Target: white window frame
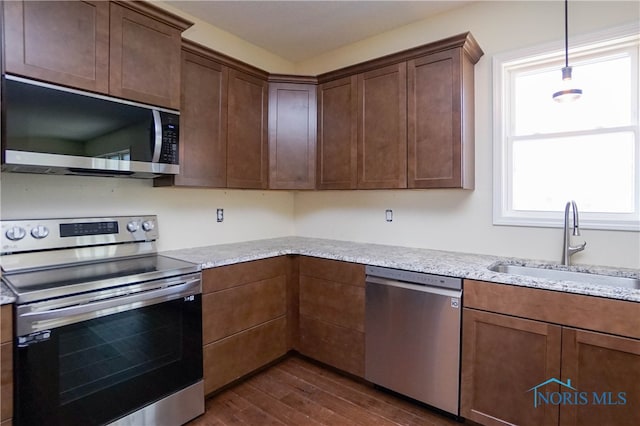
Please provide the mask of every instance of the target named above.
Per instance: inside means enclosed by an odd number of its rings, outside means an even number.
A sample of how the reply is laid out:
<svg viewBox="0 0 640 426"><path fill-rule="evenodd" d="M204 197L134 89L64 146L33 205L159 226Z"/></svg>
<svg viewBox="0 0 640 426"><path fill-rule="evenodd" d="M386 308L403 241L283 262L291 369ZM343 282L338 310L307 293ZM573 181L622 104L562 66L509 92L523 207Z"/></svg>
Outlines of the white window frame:
<svg viewBox="0 0 640 426"><path fill-rule="evenodd" d="M564 65L564 43L560 41L496 55L493 59L493 225L540 227L562 227L564 220L564 206L558 206L562 211L545 212L539 211L519 211L511 209L511 176L510 145L507 139L507 127L510 123L509 118L505 119L506 114L513 114L509 111L510 99L508 76L506 69L519 62L527 63L535 59L546 62L557 59L561 64L558 68L558 77L560 82L561 76L560 68ZM635 98L633 104L632 118L633 122L631 127L635 134L635 185L636 196L634 213L626 214L580 212L580 227L586 229L640 231L640 155L640 134L639 130L640 113L638 103L640 96L639 71L637 65L632 71L632 88ZM599 47L618 46L625 42L637 44L640 39L640 24L631 24L625 26L577 37L572 37L569 52L569 61L571 66L571 56ZM549 97L554 88L549 88Z"/></svg>

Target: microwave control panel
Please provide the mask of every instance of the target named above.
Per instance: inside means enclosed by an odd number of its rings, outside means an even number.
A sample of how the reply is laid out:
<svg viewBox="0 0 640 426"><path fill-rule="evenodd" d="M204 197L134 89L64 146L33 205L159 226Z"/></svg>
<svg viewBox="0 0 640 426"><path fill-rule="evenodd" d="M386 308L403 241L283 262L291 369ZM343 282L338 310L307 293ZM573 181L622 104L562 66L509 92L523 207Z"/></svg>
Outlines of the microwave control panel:
<svg viewBox="0 0 640 426"><path fill-rule="evenodd" d="M179 127L177 116L170 114L161 113L162 125L162 146L159 160L161 163L172 164L178 164L178 149Z"/></svg>

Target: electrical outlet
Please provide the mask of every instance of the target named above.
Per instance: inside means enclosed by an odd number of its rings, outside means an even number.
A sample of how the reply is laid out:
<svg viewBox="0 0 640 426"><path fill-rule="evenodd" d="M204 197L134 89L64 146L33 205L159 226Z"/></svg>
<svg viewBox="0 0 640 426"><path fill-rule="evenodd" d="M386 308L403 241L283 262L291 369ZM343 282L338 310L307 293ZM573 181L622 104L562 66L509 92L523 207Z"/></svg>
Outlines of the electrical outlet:
<svg viewBox="0 0 640 426"><path fill-rule="evenodd" d="M387 209L386 211L385 209L385 218L387 222L392 222L393 220L393 212L391 209Z"/></svg>
<svg viewBox="0 0 640 426"><path fill-rule="evenodd" d="M216 211L216 219L218 223L223 222L224 220L224 209L220 208L219 207Z"/></svg>

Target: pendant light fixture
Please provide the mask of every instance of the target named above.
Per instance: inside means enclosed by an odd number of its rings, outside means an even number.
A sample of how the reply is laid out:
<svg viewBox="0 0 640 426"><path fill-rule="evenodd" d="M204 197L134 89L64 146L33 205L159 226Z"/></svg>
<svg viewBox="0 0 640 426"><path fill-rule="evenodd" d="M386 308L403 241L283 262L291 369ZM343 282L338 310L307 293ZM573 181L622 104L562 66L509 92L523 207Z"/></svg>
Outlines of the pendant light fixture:
<svg viewBox="0 0 640 426"><path fill-rule="evenodd" d="M578 99L582 96L582 90L571 86L572 80L572 69L568 63L568 0L565 0L565 67L562 68L562 74L563 84L566 86L561 90L553 93L553 99L558 102L563 102L574 101Z"/></svg>

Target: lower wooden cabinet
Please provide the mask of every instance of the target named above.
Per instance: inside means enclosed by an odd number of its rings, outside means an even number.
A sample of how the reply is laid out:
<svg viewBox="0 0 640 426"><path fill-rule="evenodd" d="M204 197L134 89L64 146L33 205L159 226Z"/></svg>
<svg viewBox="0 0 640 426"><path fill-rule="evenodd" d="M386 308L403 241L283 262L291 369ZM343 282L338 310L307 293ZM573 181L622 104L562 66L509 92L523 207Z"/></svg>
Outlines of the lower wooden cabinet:
<svg viewBox="0 0 640 426"><path fill-rule="evenodd" d="M285 315L275 319L251 328L204 346L203 354L205 389L205 395L259 368L287 353L288 349L286 335L287 322Z"/></svg>
<svg viewBox="0 0 640 426"><path fill-rule="evenodd" d="M290 257L281 257L266 259L203 270L203 343L205 394L208 394L248 374L287 353L290 348L290 333L287 313L290 299L289 281L291 277L291 261Z"/></svg>
<svg viewBox="0 0 640 426"><path fill-rule="evenodd" d="M560 413L560 426L640 425L640 340L569 328L563 328L562 339L562 372L563 382L570 378L582 397L575 404L563 404Z"/></svg>
<svg viewBox="0 0 640 426"><path fill-rule="evenodd" d="M13 332L12 324L13 316L12 305L9 304L1 306L0 313L1 318L0 343L0 421L2 426L8 425L12 425L13 409L13 352L12 348Z"/></svg>
<svg viewBox="0 0 640 426"><path fill-rule="evenodd" d="M364 265L302 256L299 260L299 334L296 349L303 354L327 364L360 377L364 377L364 336L365 282Z"/></svg>
<svg viewBox="0 0 640 426"><path fill-rule="evenodd" d="M537 426L558 424L558 406L546 405L538 407L534 406L534 394L528 390L552 377L560 378L560 358L561 328L550 324L465 308L463 312L463 342L461 404L461 416L485 425L508 425ZM558 385L554 384L544 389L558 392Z"/></svg>
<svg viewBox="0 0 640 426"><path fill-rule="evenodd" d="M484 425L536 425L588 426L607 425L628 426L640 424L640 344L638 324L631 328L619 321L626 316L627 323L636 319L639 306L637 303L465 280L464 289L461 403L461 416ZM571 327L575 321L597 328L597 332ZM582 314L590 316L580 320L576 319ZM523 314L533 319L522 318ZM621 336L621 332L630 336Z"/></svg>

